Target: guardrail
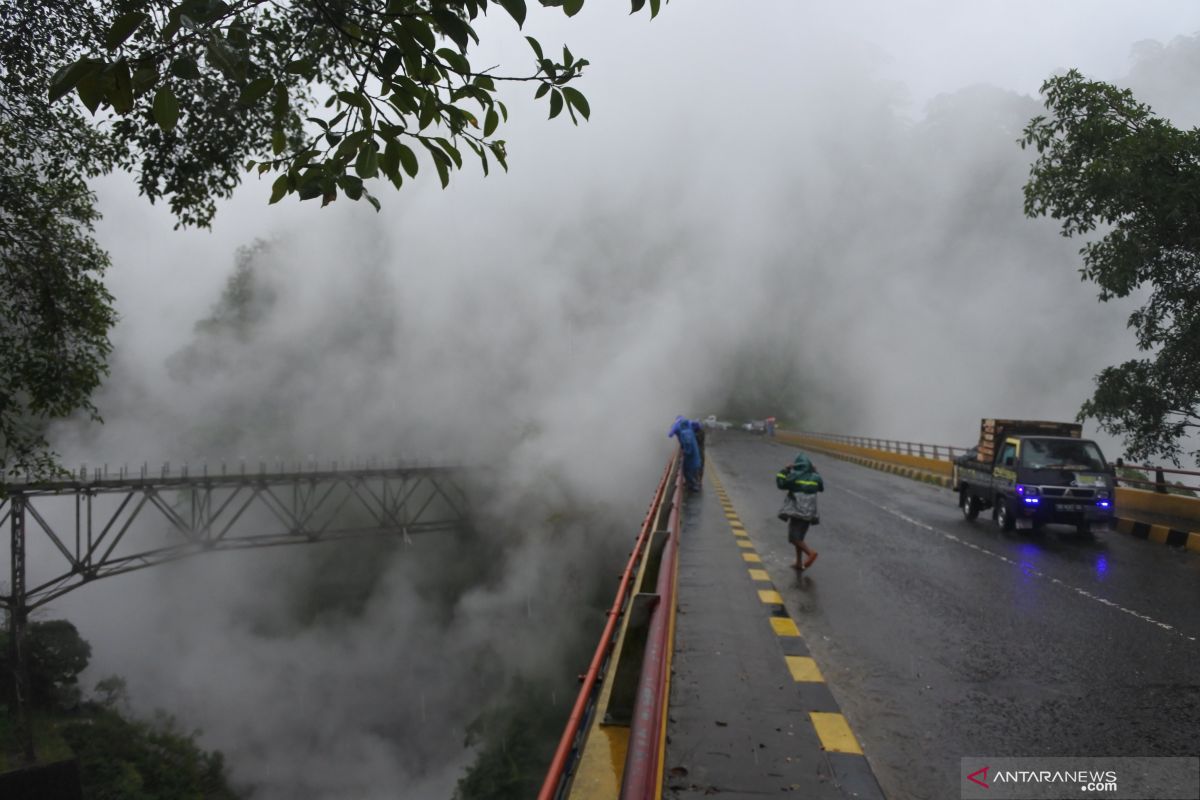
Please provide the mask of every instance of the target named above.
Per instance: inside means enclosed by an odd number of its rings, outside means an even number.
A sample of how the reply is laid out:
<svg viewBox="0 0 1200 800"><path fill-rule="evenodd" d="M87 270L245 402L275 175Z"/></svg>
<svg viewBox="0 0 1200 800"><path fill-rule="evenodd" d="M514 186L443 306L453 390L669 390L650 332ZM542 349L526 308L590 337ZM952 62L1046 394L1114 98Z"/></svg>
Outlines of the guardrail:
<svg viewBox="0 0 1200 800"><path fill-rule="evenodd" d="M946 461L951 461L967 452L973 448L870 437L802 431L789 431L795 435L889 453ZM1159 493L1192 492L1200 493L1200 483L1193 485L1169 481L1166 476L1173 475L1200 477L1200 471L1145 464L1126 464L1119 457L1115 463L1118 485L1127 485L1145 489ZM1129 476L1129 470L1154 475L1153 479Z"/></svg>
<svg viewBox="0 0 1200 800"><path fill-rule="evenodd" d="M581 676L581 688L538 796L538 800L561 800L567 795L578 760L586 740L589 726L596 713L602 682L614 665L610 664L618 638L618 625L628 612L633 593L635 576L641 569L655 531L674 475L673 512L670 517L673 532L669 540L678 540L678 513L683 481L678 475L679 465L676 457L672 457L662 475L621 578L613 605L607 613L607 621L587 672ZM673 597L665 604L660 597L657 608L670 608ZM654 619L662 619L664 614L654 614ZM645 671L649 659L645 659L642 666ZM651 646L649 637L646 652L650 652Z"/></svg>
<svg viewBox="0 0 1200 800"><path fill-rule="evenodd" d="M796 435L885 452L949 461L968 452L972 448L888 439L802 431L790 431Z"/></svg>

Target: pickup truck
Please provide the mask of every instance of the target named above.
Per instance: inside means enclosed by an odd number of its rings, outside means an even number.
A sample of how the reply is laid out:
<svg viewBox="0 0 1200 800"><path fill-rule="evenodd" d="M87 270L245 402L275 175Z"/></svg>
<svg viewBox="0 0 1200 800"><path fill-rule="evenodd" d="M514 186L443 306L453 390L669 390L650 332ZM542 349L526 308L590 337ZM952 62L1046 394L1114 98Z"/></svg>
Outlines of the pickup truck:
<svg viewBox="0 0 1200 800"><path fill-rule="evenodd" d="M1090 535L1094 527L1109 527L1114 517L1115 474L1094 442L1080 438L1081 427L1072 423L985 419L981 424L980 444L953 462L952 484L965 519L974 520L982 510L991 508L994 522L1002 530L1039 528L1048 523L1075 525L1080 535Z"/></svg>
<svg viewBox="0 0 1200 800"><path fill-rule="evenodd" d="M716 415L710 415L704 419L703 424L707 428L724 430L728 429L733 425L729 422L717 420Z"/></svg>

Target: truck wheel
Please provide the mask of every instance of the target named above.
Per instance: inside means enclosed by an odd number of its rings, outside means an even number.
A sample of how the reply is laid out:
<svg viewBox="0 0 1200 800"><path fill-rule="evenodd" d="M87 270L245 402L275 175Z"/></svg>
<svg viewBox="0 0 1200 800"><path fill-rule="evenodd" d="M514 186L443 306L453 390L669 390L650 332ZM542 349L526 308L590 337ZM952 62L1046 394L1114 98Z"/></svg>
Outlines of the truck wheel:
<svg viewBox="0 0 1200 800"><path fill-rule="evenodd" d="M960 492L960 498L959 505L966 520L971 521L975 520L978 516L980 511L980 507L978 498L971 494L965 486Z"/></svg>
<svg viewBox="0 0 1200 800"><path fill-rule="evenodd" d="M1015 529L1015 520L1011 512L1009 503L1006 499L997 497L995 503L994 520L998 528L1002 531L1009 532Z"/></svg>

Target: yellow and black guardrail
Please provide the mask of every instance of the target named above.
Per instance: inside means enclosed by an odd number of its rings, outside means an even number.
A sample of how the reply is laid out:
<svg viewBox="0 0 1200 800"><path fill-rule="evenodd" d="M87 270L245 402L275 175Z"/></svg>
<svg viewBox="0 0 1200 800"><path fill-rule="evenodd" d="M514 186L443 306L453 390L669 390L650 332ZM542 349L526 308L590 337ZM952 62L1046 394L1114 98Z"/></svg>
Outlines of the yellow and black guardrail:
<svg viewBox="0 0 1200 800"><path fill-rule="evenodd" d="M780 430L775 436L778 440L864 466L947 488L952 488L952 464L950 459L956 451L949 447L925 444ZM1200 498L1124 486L1117 486L1115 529L1140 539L1200 552ZM875 441L886 442L886 448L870 446Z"/></svg>

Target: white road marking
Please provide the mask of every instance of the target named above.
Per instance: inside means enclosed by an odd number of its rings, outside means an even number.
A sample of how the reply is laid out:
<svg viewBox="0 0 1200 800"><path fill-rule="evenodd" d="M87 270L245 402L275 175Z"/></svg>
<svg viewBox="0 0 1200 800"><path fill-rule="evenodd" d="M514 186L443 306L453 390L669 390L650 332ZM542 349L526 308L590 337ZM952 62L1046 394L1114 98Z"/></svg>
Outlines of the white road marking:
<svg viewBox="0 0 1200 800"><path fill-rule="evenodd" d="M1008 564L1021 568L1024 574L1032 575L1069 590L1083 597L1124 613L1193 642L1197 641L1196 637L1188 635L1171 625L1157 620L1149 616L1125 607L1105 598L1046 574L1025 563L1017 561L920 521L892 508L880 505L860 493L837 486L837 491L844 492L882 511L918 527Z"/></svg>

